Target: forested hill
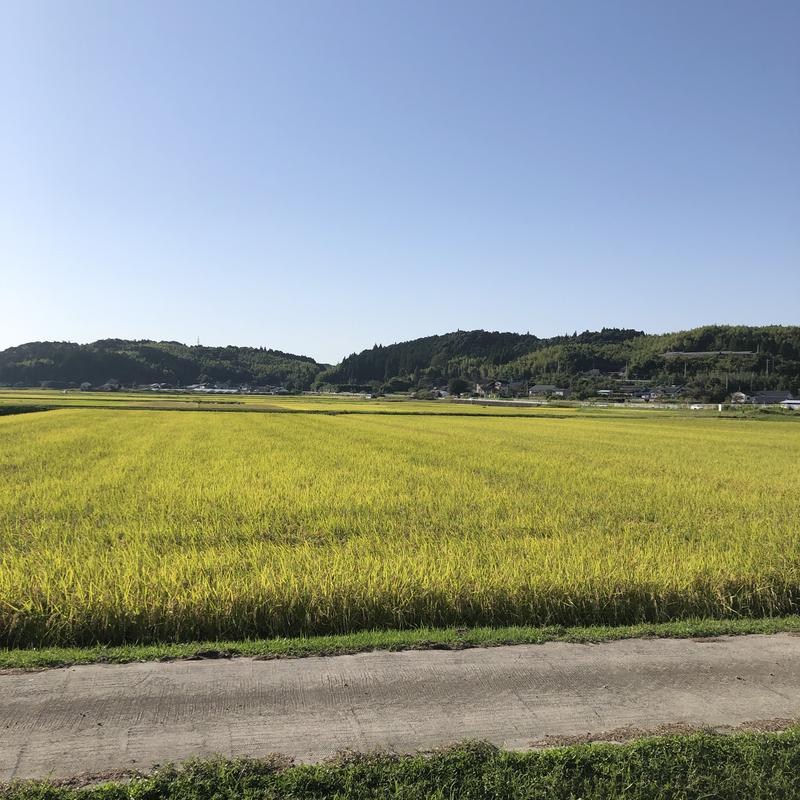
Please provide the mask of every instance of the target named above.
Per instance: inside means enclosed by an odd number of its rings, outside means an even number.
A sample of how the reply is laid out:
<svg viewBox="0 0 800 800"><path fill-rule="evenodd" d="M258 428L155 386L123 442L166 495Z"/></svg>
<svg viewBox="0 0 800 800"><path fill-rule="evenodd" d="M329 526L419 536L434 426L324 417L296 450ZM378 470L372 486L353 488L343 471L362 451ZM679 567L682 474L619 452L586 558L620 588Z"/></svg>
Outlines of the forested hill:
<svg viewBox="0 0 800 800"><path fill-rule="evenodd" d="M34 342L0 351L0 386L80 385L85 382L98 386L113 379L126 386L159 382L177 386L207 382L232 385L283 386L291 390L364 388L393 391L441 386L457 378L469 383L487 380L530 381L570 388L576 396L589 396L624 379L663 385L684 384L694 396L717 400L736 390L782 389L800 394L800 326L709 326L657 336L630 329L612 329L546 338L525 334L479 331L458 331L370 349L349 356L332 368L310 358L262 348L188 346L182 343L109 339L83 345L65 342Z"/></svg>
<svg viewBox="0 0 800 800"><path fill-rule="evenodd" d="M371 349L347 357L339 364L321 375L319 380L334 383L368 383L376 381L387 381L393 378L412 379L415 384L421 379L437 380L454 376L479 375L485 367L509 362L532 351L542 341L531 334L503 333L479 330L457 332L426 337L387 346L376 345Z"/></svg>
<svg viewBox="0 0 800 800"><path fill-rule="evenodd" d="M159 382L177 385L210 382L224 384L278 385L297 390L309 388L317 375L326 365L319 364L311 358L263 348L189 346L176 342L139 341L108 339L82 345L66 342L32 342L0 351L0 385L40 386L45 381L55 385L88 383L98 386L112 379L126 386Z"/></svg>
<svg viewBox="0 0 800 800"><path fill-rule="evenodd" d="M579 333L545 339L527 334L462 331L373 348L350 356L320 375L317 383L334 385L379 384L393 388L439 385L457 377L473 382L486 379L535 380L576 389L594 388L624 374L628 379L693 386L699 395L717 397L727 390L776 388L798 392L800 381L800 326L707 326L686 331L656 335L623 328Z"/></svg>

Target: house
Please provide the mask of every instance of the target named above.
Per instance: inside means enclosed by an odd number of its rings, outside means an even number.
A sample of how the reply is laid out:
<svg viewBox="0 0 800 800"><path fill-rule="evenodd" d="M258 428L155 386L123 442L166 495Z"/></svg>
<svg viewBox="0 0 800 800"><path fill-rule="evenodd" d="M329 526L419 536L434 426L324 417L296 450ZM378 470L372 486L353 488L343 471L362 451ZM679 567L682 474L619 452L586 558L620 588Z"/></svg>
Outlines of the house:
<svg viewBox="0 0 800 800"><path fill-rule="evenodd" d="M520 396L525 394L527 383L523 380L519 380L513 381L513 380L509 382L508 387L510 395L515 396Z"/></svg>
<svg viewBox="0 0 800 800"><path fill-rule="evenodd" d="M552 395L559 391L563 392L565 390L561 390L554 385L542 384L535 384L530 386L528 392L529 396L545 396Z"/></svg>
<svg viewBox="0 0 800 800"><path fill-rule="evenodd" d="M795 411L800 411L800 400L794 399L789 399L781 401L780 405L783 409Z"/></svg>
<svg viewBox="0 0 800 800"><path fill-rule="evenodd" d="M738 391L731 394L731 403L736 404L742 404L753 403L754 399L752 396L740 391Z"/></svg>
<svg viewBox="0 0 800 800"><path fill-rule="evenodd" d="M639 385L631 383L623 383L619 388L618 392L624 396L642 398L647 392L649 395L649 389Z"/></svg>
<svg viewBox="0 0 800 800"><path fill-rule="evenodd" d="M493 393L499 396L503 397L507 397L510 395L509 386L508 382L500 380L496 380L493 384L494 389Z"/></svg>
<svg viewBox="0 0 800 800"><path fill-rule="evenodd" d="M759 405L767 405L778 404L786 401L790 401L794 399L792 394L787 391L762 391L756 393L754 397L754 402Z"/></svg>
<svg viewBox="0 0 800 800"><path fill-rule="evenodd" d="M509 386L507 382L498 380L476 384L476 389L475 393L482 396L496 395L505 397L509 395Z"/></svg>
<svg viewBox="0 0 800 800"><path fill-rule="evenodd" d="M651 399L660 399L669 400L676 399L684 394L685 390L683 386L679 386L671 385L673 386L661 387L651 390L649 395Z"/></svg>

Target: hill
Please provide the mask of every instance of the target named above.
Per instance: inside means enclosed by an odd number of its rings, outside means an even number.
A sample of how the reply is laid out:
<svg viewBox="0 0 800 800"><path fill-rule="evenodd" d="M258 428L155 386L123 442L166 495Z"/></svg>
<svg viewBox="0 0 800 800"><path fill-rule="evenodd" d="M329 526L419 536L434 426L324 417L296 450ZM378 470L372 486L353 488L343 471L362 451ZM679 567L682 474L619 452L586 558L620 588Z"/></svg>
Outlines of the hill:
<svg viewBox="0 0 800 800"><path fill-rule="evenodd" d="M777 389L800 393L800 326L772 326L754 327L717 325L658 335L630 329L611 328L548 338L509 332L457 331L384 346L378 345L348 357L335 367L318 363L312 358L264 348L188 346L177 342L107 339L83 345L66 342L34 342L0 351L0 385L79 385L85 381L96 386L113 379L127 386L159 382L177 386L198 383L269 385L298 390L311 388L401 391L442 386L459 379L468 384L489 380L532 381L564 387L577 397L593 397L600 388L613 388L623 381L685 386L691 396L718 402L734 391Z"/></svg>
<svg viewBox="0 0 800 800"><path fill-rule="evenodd" d="M56 386L87 383L98 385L113 379L125 386L158 382L179 385L208 382L233 384L280 385L293 390L307 389L324 366L307 357L264 348L188 346L177 342L162 341L107 339L83 345L67 342L32 342L0 351L0 384L11 385L38 386L46 382Z"/></svg>
<svg viewBox="0 0 800 800"><path fill-rule="evenodd" d="M380 345L348 357L338 365L320 374L317 385L368 385L396 389L436 386L458 378L471 382L493 379L514 380L535 380L571 389L577 395L591 396L597 388L608 387L621 380L644 381L667 385L684 384L694 396L716 401L737 390L782 389L797 392L800 387L800 326L706 326L686 331L656 335L628 329L607 328L546 339L527 334L474 331L461 331L384 346Z"/></svg>

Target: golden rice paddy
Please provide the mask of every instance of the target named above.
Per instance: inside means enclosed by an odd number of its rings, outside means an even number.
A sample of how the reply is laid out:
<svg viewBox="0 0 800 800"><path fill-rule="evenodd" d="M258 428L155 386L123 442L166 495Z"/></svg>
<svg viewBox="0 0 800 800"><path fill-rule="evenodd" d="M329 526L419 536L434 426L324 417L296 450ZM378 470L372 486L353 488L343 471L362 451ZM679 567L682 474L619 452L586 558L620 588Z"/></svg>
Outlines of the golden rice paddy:
<svg viewBox="0 0 800 800"><path fill-rule="evenodd" d="M167 641L336 632L407 626L623 623L670 620L690 616L760 616L796 612L800 598L800 424L791 420L742 420L650 414L480 417L177 412L75 408L0 417L0 645L28 645Z"/></svg>

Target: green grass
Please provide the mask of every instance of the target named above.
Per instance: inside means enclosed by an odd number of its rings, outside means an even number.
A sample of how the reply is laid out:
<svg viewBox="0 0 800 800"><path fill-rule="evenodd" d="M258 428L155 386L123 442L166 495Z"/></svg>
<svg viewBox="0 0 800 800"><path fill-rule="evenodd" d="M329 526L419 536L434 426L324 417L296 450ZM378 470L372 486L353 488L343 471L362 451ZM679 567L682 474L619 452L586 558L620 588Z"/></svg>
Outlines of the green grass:
<svg viewBox="0 0 800 800"><path fill-rule="evenodd" d="M520 644L539 644L556 641L582 643L593 643L632 638L685 638L789 632L800 633L800 616L761 619L691 619L677 622L609 627L518 627L461 629L457 628L369 631L341 635L230 641L226 640L167 644L78 647L50 647L38 649L0 649L0 669L19 669L28 670L96 663L116 663L203 657L235 657L290 658L350 654L375 650L396 651L412 649L460 649Z"/></svg>
<svg viewBox="0 0 800 800"><path fill-rule="evenodd" d="M800 796L800 730L774 734L745 733L728 736L701 734L642 739L622 745L594 744L523 753L504 752L484 743L466 744L426 756L355 756L327 764L311 766L287 766L279 760L217 760L188 762L179 768L167 767L149 777L79 789L42 783L20 783L0 791L5 800L237 800L244 798L264 800L739 800L793 800Z"/></svg>

